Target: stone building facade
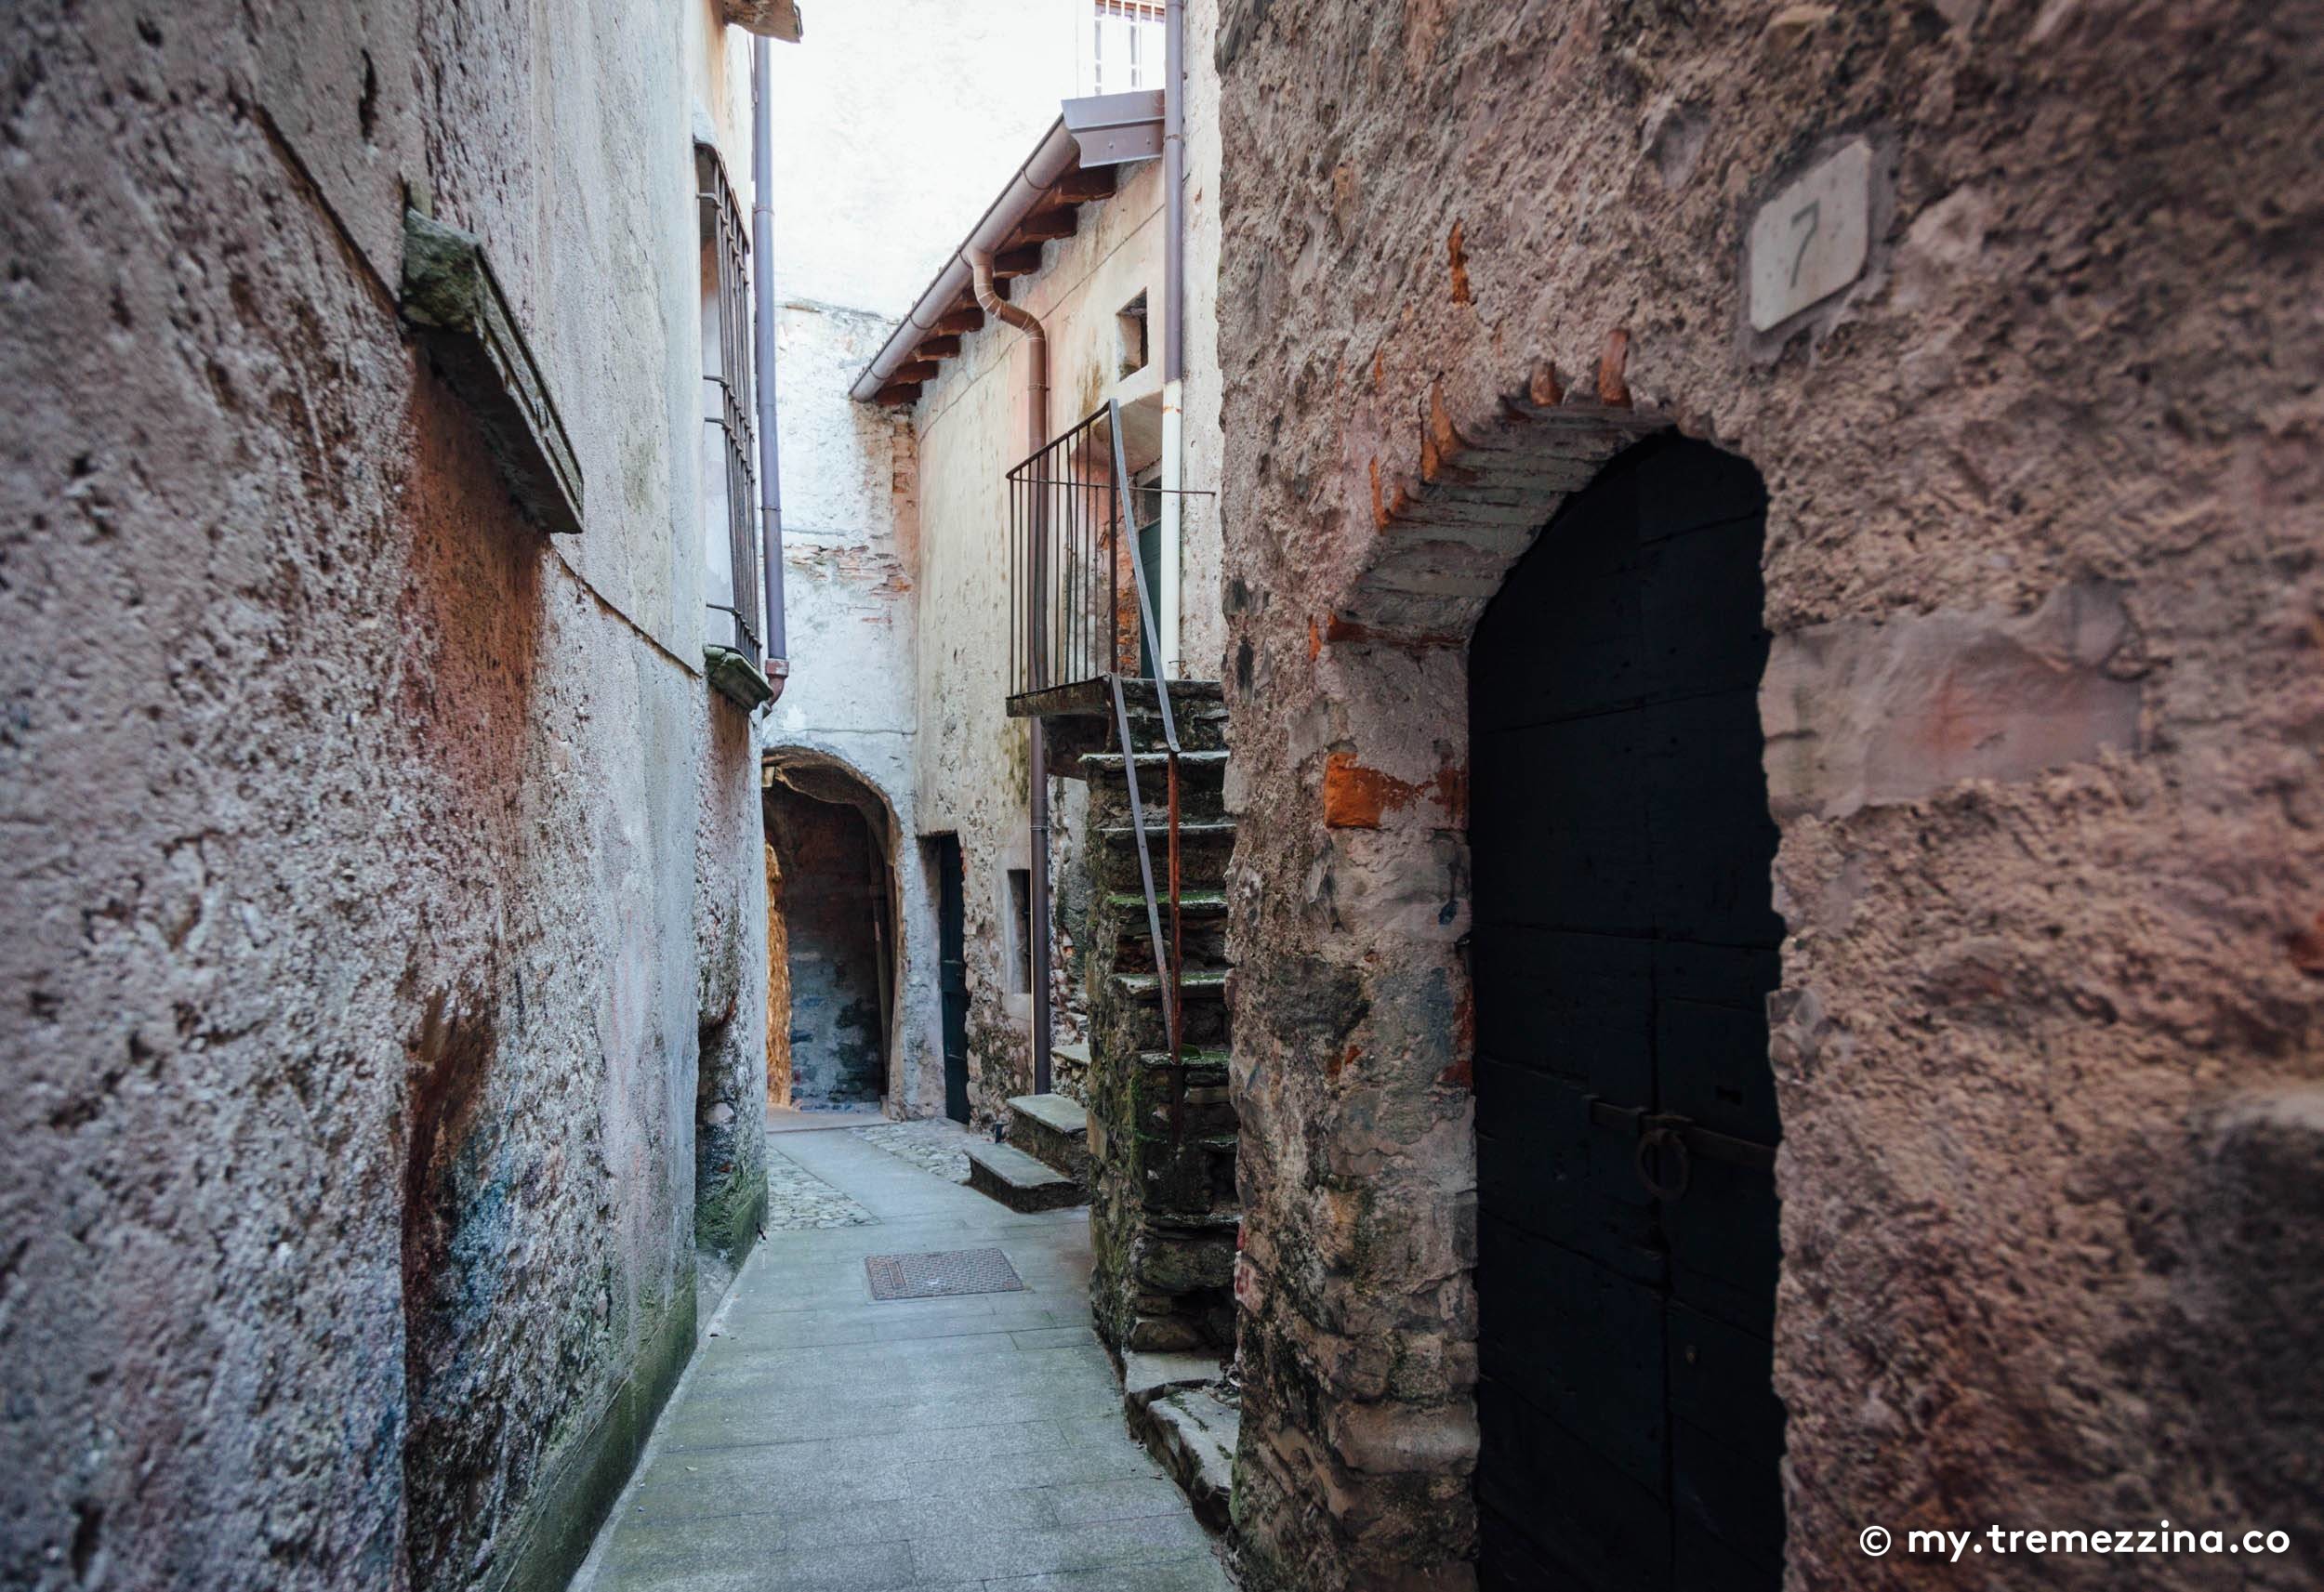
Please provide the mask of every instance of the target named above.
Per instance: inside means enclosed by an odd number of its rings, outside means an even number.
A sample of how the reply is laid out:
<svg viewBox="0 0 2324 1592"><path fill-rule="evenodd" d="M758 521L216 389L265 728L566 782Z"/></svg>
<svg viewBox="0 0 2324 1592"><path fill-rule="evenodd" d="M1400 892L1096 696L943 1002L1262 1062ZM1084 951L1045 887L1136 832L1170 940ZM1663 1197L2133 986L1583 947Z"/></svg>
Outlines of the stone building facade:
<svg viewBox="0 0 2324 1592"><path fill-rule="evenodd" d="M993 8L877 0L818 18L815 51L775 62L775 132L799 175L774 203L787 607L795 648L824 665L795 680L761 725L769 781L787 789L812 783L825 801L869 805L882 815L884 885L894 903L894 1023L885 1041L878 1093L890 1115L940 1115L945 1108L940 982L940 849L930 837L957 830L955 818L922 814L920 669L951 663L928 651L918 449L908 416L850 400L849 384L906 311L944 245L973 222L993 189L1074 90L1076 21L1087 8L1063 0ZM997 991L1003 965L1006 874L980 849L968 903L975 983ZM988 757L946 776L968 784L997 774Z"/></svg>
<svg viewBox="0 0 2324 1592"><path fill-rule="evenodd" d="M788 606L797 650L829 661L812 679L796 678L762 728L770 779L798 785L799 768L832 798L852 790L889 814L900 1017L886 1057L886 1111L902 1117L945 1111L939 920L950 842L957 841L969 1002L968 1114L986 1125L1031 1086L1029 960L1022 906L1030 863L1026 726L1010 717L1007 470L1026 454L1022 335L994 321L957 337L958 348L906 403L852 401L848 388L1058 116L1061 101L1091 90L1090 7L1076 0L978 9L888 0L854 7L817 36L835 64L800 58L776 72L778 139L802 159L799 189L776 197ZM1158 360L1125 374L1120 313L1143 293L1159 334L1162 195L1159 160L1123 165L1118 188L1080 208L1076 234L1043 243L1038 270L1012 280L1014 298L1044 319L1051 347L1051 426L1062 432L1110 396L1158 412ZM1215 678L1224 642L1218 596L1218 379L1209 285L1216 280L1218 116L1208 43L1215 6L1189 8L1187 480L1204 490L1188 501L1182 562L1182 671ZM1074 928L1089 906L1078 882L1079 783L1055 779L1053 862L1058 1038L1078 1033ZM929 86L924 95L896 96L898 74Z"/></svg>
<svg viewBox="0 0 2324 1592"><path fill-rule="evenodd" d="M764 1188L759 980L767 933L751 717L706 680L706 609L698 137L748 203L748 51L708 0L601 4L587 15L396 0L378 5L17 6L0 26L7 331L0 339L0 621L11 882L0 950L7 1155L0 1160L0 1580L16 1586L546 1586L562 1585L695 1341L697 1243L728 1261L755 1236ZM475 237L581 478L577 534L549 534L520 510L473 401L400 318L408 206Z"/></svg>
<svg viewBox="0 0 2324 1592"><path fill-rule="evenodd" d="M1237 1283L1246 1390L1235 1511L1252 1584L1311 1588L1469 1586L1496 1458L1479 1459L1478 1337L1498 1296L1480 1252L1479 1142L1507 1126L1481 1078L1470 822L1494 801L1470 747L1472 633L1543 526L1642 440L1694 438L1763 480L1762 771L1781 938L1767 1055L1782 1129L1771 1384L1783 1414L1780 1578L1792 1589L1954 1585L1954 1567L1858 1547L1861 1530L2172 1522L2280 1528L2291 1549L2235 1567L2243 1585L2311 1585L2324 1567L2324 1391L2315 1369L2324 1186L2324 862L2316 801L2324 579L2317 401L2317 29L2295 9L2221 0L1944 0L1905 7L1228 3L1220 28L1226 191L1221 285L1233 804L1242 811L1232 925L1245 1251ZM2110 1585L2120 1565L2084 1557L1985 1563L1998 1585ZM2217 1585L2216 1559L2142 1559L2142 1585ZM1545 1317L1536 1349L1554 1375L1569 1347Z"/></svg>

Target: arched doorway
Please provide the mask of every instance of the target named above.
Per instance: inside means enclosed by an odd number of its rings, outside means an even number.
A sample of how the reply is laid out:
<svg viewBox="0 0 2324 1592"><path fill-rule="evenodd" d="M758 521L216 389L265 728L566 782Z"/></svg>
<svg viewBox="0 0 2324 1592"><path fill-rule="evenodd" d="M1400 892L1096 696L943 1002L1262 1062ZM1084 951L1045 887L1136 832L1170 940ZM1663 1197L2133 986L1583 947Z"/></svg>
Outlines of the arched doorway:
<svg viewBox="0 0 2324 1592"><path fill-rule="evenodd" d="M1632 446L1566 504L1512 573L1475 629L1470 666L1479 1214L1481 1579L1486 1587L1672 1592L1780 1586L1782 1408L1771 1386L1773 1308L1778 1256L1773 1160L1778 1131L1763 1001L1776 984L1782 925L1770 901L1776 832L1766 805L1756 691L1767 654L1760 568L1766 493L1750 464L1700 442L1663 436Z"/></svg>
<svg viewBox="0 0 2324 1592"><path fill-rule="evenodd" d="M771 1106L816 1110L877 1105L886 1090L897 977L895 883L891 867L891 825L884 802L852 771L825 761L771 760L762 794L769 869L771 952L779 941L784 963L780 976L770 968L769 1094Z"/></svg>

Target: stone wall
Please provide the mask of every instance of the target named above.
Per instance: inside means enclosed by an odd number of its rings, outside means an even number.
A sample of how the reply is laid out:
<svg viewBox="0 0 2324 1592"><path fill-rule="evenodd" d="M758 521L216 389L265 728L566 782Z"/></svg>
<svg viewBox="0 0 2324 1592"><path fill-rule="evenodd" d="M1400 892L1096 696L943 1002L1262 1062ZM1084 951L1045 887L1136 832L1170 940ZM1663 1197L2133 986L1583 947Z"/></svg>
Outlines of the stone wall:
<svg viewBox="0 0 2324 1592"><path fill-rule="evenodd" d="M2307 1585L2324 1567L2311 1238L2260 1213L2312 1209L2324 1168L2317 1114L2324 852L2314 793L2324 627L2312 243L2323 214L2316 31L2279 7L2211 0L1711 7L1642 2L1288 6L1230 0L1221 22L1226 189L1221 283L1229 685L1241 814L1232 941L1247 1250L1238 1279L1247 1393L1235 1512L1255 1581L1304 1587L1465 1585L1472 1544L1474 1228L1466 970L1465 640L1478 611L1549 512L1631 437L1671 426L1750 458L1771 492L1764 581L1775 651L1761 695L1787 938L1772 1050L1785 1126L1776 1384L1788 1410L1788 1584L1795 1588L1951 1585L1952 1569L1857 1551L1859 1529L2194 1520L2283 1528L2293 1553L2244 1570L2257 1585ZM1744 318L1744 237L1763 200L1849 138L1873 153L1868 258L1852 285L1763 335ZM2105 1559L2002 1566L2012 1582L2098 1585ZM2143 1585L2213 1585L2215 1561L2146 1560Z"/></svg>
<svg viewBox="0 0 2324 1592"><path fill-rule="evenodd" d="M750 1187L761 1017L748 999L765 932L747 726L701 678L693 125L714 129L740 175L738 68L711 7L605 0L568 29L544 12L391 0L376 5L20 6L2 23L7 336L0 339L0 709L13 876L0 943L0 1051L9 1059L0 1200L0 1582L38 1587L561 1585L693 1341L698 1084L737 1110L709 1170ZM584 533L552 542L519 516L469 411L402 336L396 305L405 193L482 238L571 436L587 483Z"/></svg>

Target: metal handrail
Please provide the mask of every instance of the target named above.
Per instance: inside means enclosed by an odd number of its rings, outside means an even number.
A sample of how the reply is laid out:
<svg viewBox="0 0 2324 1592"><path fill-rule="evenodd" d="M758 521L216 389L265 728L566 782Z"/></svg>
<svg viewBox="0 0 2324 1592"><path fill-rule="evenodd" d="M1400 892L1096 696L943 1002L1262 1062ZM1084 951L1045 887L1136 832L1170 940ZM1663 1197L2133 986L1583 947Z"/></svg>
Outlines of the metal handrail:
<svg viewBox="0 0 2324 1592"><path fill-rule="evenodd" d="M1158 980L1166 978L1165 1014L1173 1080L1172 1105L1173 1138L1182 1132L1183 1084L1182 1068L1182 916L1181 892L1180 744L1170 701L1155 610L1141 558L1130 559L1142 627L1149 642L1144 650L1151 661L1167 751L1169 893L1172 939L1165 958L1138 785L1136 747L1130 737L1119 674L1113 677L1113 696L1122 743L1126 778ZM1107 407L1116 484L1123 524L1136 525L1123 446L1118 401L1108 400Z"/></svg>

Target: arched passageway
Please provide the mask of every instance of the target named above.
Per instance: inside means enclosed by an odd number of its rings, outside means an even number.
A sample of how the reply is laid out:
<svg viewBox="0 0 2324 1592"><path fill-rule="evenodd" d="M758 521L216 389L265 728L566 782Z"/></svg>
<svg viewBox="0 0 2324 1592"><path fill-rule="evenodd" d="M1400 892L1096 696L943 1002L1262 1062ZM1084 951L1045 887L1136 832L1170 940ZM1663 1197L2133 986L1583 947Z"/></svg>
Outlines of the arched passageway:
<svg viewBox="0 0 2324 1592"><path fill-rule="evenodd" d="M1770 901L1776 830L1768 814L1756 692L1768 651L1760 573L1766 493L1750 464L1697 441L1661 436L1623 453L1558 513L1480 620L1470 652L1479 1250L1482 1581L1486 1587L1576 1586L1602 1592L1777 1587L1782 1580L1782 1408L1771 1386L1773 1309L1778 1254L1773 1162L1778 1129L1763 1002L1776 985L1782 925Z"/></svg>
<svg viewBox="0 0 2324 1592"><path fill-rule="evenodd" d="M818 764L774 764L763 793L769 866L771 944L782 946L782 967L771 970L769 1091L771 1105L811 1109L878 1103L886 1090L890 1036L894 1031L896 909L890 828L884 804L848 770Z"/></svg>

